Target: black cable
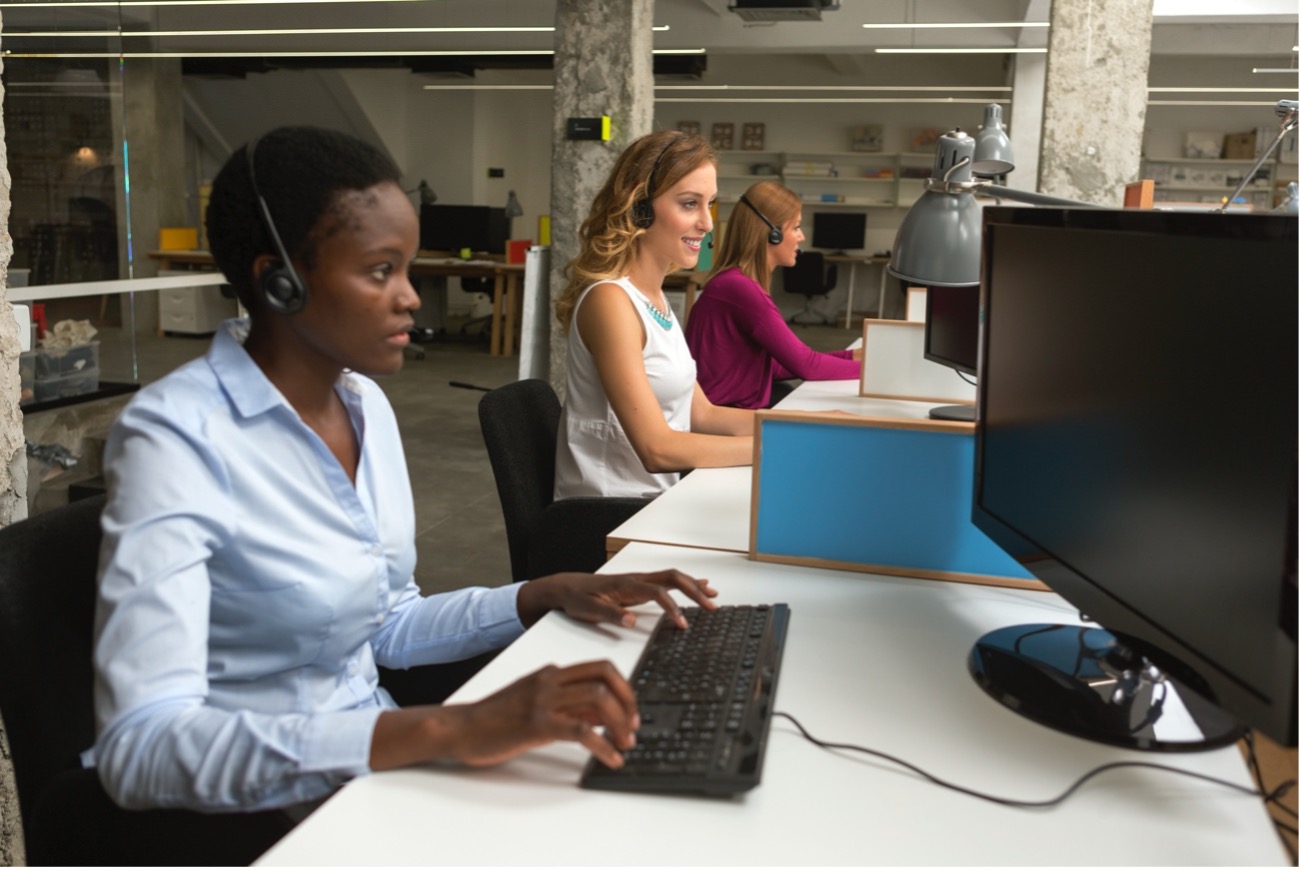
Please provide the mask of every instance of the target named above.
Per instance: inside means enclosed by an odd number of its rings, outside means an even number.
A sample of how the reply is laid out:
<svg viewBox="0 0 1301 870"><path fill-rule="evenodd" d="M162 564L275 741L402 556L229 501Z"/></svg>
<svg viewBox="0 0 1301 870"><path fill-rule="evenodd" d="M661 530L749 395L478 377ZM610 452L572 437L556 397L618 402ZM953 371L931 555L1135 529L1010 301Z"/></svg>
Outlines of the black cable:
<svg viewBox="0 0 1301 870"><path fill-rule="evenodd" d="M1256 750L1255 737L1253 731L1247 730L1242 739L1247 748L1247 762L1256 783L1261 792L1265 792L1265 781ZM1266 804L1294 818L1298 817L1296 811L1282 803L1281 798L1297 785L1295 780L1285 780L1265 796ZM1298 829L1270 813L1270 818L1280 835L1280 838L1294 865L1298 860L1298 853L1294 844L1281 833L1286 832L1298 838Z"/></svg>
<svg viewBox="0 0 1301 870"><path fill-rule="evenodd" d="M1269 799L1262 791L1245 787L1225 780L1172 766L1147 762L1114 762L1097 767L1085 773L1055 798L1034 801L1002 797L981 792L946 781L908 762L883 752L856 745L823 741L812 736L799 721L789 714L778 711L772 714L789 720L807 740L822 748L854 751L877 757L904 767L936 785L973 797L1006 806L1026 808L1041 808L1054 806L1063 802L1089 780L1105 772L1123 768L1146 768L1176 773L1215 784L1250 795Z"/></svg>
<svg viewBox="0 0 1301 870"><path fill-rule="evenodd" d="M954 372L964 381L969 384L973 386L977 385L976 381L968 377L965 373L958 370L954 368Z"/></svg>

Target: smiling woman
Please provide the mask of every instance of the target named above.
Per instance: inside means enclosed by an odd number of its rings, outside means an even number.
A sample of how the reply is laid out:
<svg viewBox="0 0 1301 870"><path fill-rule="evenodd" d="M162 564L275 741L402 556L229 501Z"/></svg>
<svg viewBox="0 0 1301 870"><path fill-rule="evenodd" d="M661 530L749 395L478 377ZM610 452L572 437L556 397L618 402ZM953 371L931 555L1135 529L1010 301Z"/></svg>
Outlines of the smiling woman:
<svg viewBox="0 0 1301 870"><path fill-rule="evenodd" d="M637 139L620 157L580 229L582 251L568 266L569 283L555 304L557 318L568 331L567 390L557 448L555 497L614 496L653 497L675 484L681 471L694 468L742 465L751 462L753 413L713 405L696 384L696 367L662 289L665 276L676 269L695 267L703 240L713 227L710 208L717 195L717 165L710 145L698 135L663 130Z"/></svg>

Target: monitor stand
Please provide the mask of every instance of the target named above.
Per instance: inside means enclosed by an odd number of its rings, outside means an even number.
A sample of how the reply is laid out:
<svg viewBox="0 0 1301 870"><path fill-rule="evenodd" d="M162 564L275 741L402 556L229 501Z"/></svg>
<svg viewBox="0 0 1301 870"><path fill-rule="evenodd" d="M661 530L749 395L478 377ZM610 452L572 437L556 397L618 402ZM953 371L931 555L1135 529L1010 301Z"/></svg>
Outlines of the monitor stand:
<svg viewBox="0 0 1301 870"><path fill-rule="evenodd" d="M1245 730L1226 714L1155 667L1115 635L1101 628L1058 624L1026 624L1007 627L990 632L977 641L969 658L969 669L976 682L996 700L1039 723L1082 738L1138 750L1183 752L1211 749L1234 743Z"/></svg>
<svg viewBox="0 0 1301 870"><path fill-rule="evenodd" d="M961 405L937 406L929 409L928 416L932 419L965 422L975 422L976 417L975 413L976 405Z"/></svg>

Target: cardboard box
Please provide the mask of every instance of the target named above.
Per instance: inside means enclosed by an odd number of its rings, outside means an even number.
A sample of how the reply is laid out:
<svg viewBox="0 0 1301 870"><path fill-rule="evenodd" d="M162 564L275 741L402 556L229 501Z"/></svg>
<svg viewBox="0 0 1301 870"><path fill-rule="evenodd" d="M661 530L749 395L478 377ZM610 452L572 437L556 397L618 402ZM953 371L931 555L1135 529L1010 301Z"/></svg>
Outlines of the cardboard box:
<svg viewBox="0 0 1301 870"><path fill-rule="evenodd" d="M159 229L159 250L196 250L198 246L198 229L194 227L165 227Z"/></svg>
<svg viewBox="0 0 1301 870"><path fill-rule="evenodd" d="M1254 159L1256 155L1256 144L1257 136L1255 130L1225 135L1222 150L1222 158L1227 159Z"/></svg>

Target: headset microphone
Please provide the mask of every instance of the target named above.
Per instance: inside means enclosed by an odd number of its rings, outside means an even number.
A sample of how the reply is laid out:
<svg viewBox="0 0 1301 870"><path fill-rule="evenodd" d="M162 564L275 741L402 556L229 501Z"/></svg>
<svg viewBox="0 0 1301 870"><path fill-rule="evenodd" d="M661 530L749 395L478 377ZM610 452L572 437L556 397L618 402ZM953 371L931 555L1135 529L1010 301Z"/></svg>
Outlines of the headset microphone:
<svg viewBox="0 0 1301 870"><path fill-rule="evenodd" d="M264 270L258 281L267 304L272 310L282 314L292 314L302 310L307 301L307 288L294 268L292 262L276 228L268 206L257 185L255 166L255 153L260 137L253 140L247 147L246 152L250 182L262 223L272 241L280 260L279 264L271 266Z"/></svg>

